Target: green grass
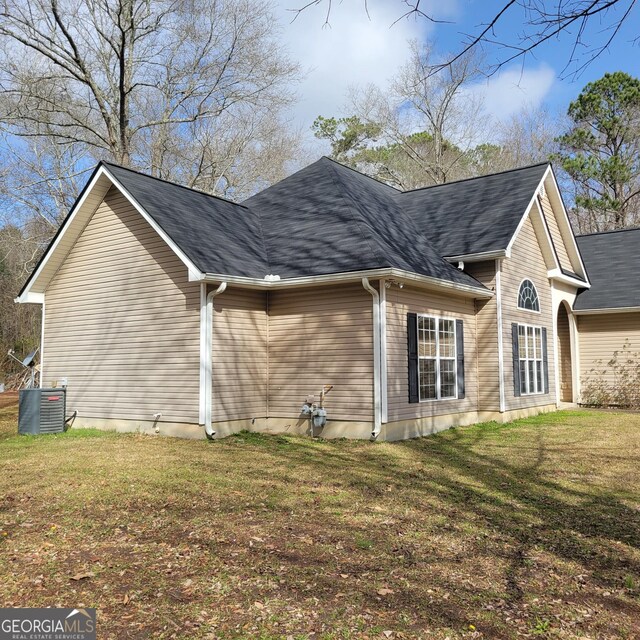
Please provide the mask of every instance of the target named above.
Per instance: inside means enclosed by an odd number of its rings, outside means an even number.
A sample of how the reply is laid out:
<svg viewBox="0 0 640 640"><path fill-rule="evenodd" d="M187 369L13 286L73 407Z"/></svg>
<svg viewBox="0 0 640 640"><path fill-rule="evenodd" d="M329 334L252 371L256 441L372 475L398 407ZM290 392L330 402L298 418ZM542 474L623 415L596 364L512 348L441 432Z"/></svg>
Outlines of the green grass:
<svg viewBox="0 0 640 640"><path fill-rule="evenodd" d="M504 425L491 423L447 431L432 437L399 443L332 441L244 433L213 443L75 429L57 436L17 437L15 406L0 409L0 606L97 606L100 638L261 638L265 639L446 638L640 638L640 414L578 411L549 414Z"/></svg>

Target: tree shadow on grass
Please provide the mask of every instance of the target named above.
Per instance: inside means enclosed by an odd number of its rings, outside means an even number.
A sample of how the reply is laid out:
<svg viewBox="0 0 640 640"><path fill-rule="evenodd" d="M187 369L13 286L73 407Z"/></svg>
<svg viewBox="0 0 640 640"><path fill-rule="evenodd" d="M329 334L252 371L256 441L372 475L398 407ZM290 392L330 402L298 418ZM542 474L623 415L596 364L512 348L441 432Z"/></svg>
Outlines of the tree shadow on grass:
<svg viewBox="0 0 640 640"><path fill-rule="evenodd" d="M383 504L385 500L406 501L408 508L416 508L415 496L423 509L440 509L443 517L450 519L454 528L460 523L469 523L488 533L488 545L493 537L505 544L492 545L506 565L502 575L508 606L519 607L529 596L525 580L531 555L540 552L578 567L597 589L605 593L623 588L625 575L640 575L640 562L636 551L640 549L640 509L617 490L588 485L586 475L578 469L578 482L573 482L558 469L557 477L553 476L553 463L562 464L561 450L571 453L573 444L562 441L549 445L542 427L532 440L519 437L503 445L515 454L510 460L502 449L494 455L495 429L514 428L493 426L487 429L476 427L473 432L454 430L428 438L366 449L332 443L296 440L287 445L281 444L281 454L303 477L315 477L318 483L331 483L333 479L341 479L351 492L361 492ZM599 603L612 611L617 608L634 618L640 617L640 604L609 595L607 601ZM431 611L434 616L452 624L462 615L454 602L441 602ZM326 527L347 536L349 527L345 519L324 513ZM594 467L607 467L607 455L613 460L623 458L626 453L610 448L609 454L599 455ZM475 552L482 552L482 541L472 542L473 551L461 555L460 561L472 565ZM473 599L473 591L451 580L446 587ZM275 464L272 480L286 482L290 472L282 473ZM396 604L412 608L420 605L406 593L405 602ZM393 547L395 531L389 531L387 545ZM560 568L564 580L571 581L573 576ZM386 493L389 485L396 487L392 493ZM573 589L571 598L580 596ZM384 537L384 529L377 532Z"/></svg>

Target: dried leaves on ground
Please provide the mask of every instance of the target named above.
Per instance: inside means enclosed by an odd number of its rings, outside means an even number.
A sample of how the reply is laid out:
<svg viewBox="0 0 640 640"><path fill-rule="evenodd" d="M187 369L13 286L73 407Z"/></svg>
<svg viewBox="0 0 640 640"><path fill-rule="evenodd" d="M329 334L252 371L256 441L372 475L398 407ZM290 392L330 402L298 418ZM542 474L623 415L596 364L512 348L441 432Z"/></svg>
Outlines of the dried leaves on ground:
<svg viewBox="0 0 640 640"><path fill-rule="evenodd" d="M58 436L17 437L15 406L0 408L0 606L50 606L97 607L100 638L247 638L270 639L427 638L515 638L640 638L640 415L579 411L547 415L506 425L488 424L448 431L429 438L398 443L327 441L246 433L213 443L75 429Z"/></svg>

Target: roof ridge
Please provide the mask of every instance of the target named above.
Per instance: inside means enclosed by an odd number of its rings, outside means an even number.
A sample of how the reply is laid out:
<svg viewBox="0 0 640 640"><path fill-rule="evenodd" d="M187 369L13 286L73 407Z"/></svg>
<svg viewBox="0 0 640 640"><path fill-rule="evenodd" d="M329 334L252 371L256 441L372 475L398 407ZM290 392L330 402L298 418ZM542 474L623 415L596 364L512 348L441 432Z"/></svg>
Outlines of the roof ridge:
<svg viewBox="0 0 640 640"><path fill-rule="evenodd" d="M398 216L404 217L403 224L411 225L414 228L417 239L419 237L435 258L443 264L446 270L452 270L455 272L459 271L443 257L432 244L429 239L398 204L390 193L389 195L390 200L389 205L395 208ZM361 208L361 204L350 194L335 167L332 167L334 173L340 184L335 186L341 187L341 197L349 199L353 204L349 209L355 208L361 221L366 224ZM385 241L383 237L375 230L367 235L374 240L379 250L378 252L380 257L391 262L386 254L382 255L379 253L385 246ZM357 171L354 172L367 178L370 177ZM464 274L478 282L480 282L468 274ZM332 161L335 165L344 166L337 162ZM361 227L357 219L356 224ZM483 286L482 283L478 283Z"/></svg>
<svg viewBox="0 0 640 640"><path fill-rule="evenodd" d="M464 182L486 178L524 170L545 165L550 165L551 163L547 161L543 162L537 163L520 167L513 168L498 172L454 180L447 182L417 188L404 191L398 191L401 195L418 191L436 188Z"/></svg>
<svg viewBox="0 0 640 640"><path fill-rule="evenodd" d="M328 156L324 155L319 160L327 160L334 164L339 166L339 167L347 169L378 184L382 185L399 193L403 193L403 191L376 178L354 168L348 165L342 163Z"/></svg>
<svg viewBox="0 0 640 640"><path fill-rule="evenodd" d="M576 238L586 237L598 235L604 235L622 232L631 231L640 231L640 226L636 227L631 227L619 229L615 229L606 231L598 232L594 232L583 234L576 234Z"/></svg>
<svg viewBox="0 0 640 640"><path fill-rule="evenodd" d="M362 213L359 209L357 203L349 194L345 195L345 186L335 167L331 167L331 180L339 191L341 199L345 201L348 195L349 200L352 204L345 203L345 205L353 217L356 224L362 233L363 239L369 246L373 254L376 254L379 259L387 260L387 256L381 255L378 239L375 237L376 245L375 252L372 242L371 233L365 233L362 227L363 219ZM357 216L353 214L354 208L357 212Z"/></svg>
<svg viewBox="0 0 640 640"><path fill-rule="evenodd" d="M126 171L170 185L212 198L248 209L249 208L245 205L226 198L197 189L175 182L154 176L147 173L108 161L102 160L98 164L115 167Z"/></svg>

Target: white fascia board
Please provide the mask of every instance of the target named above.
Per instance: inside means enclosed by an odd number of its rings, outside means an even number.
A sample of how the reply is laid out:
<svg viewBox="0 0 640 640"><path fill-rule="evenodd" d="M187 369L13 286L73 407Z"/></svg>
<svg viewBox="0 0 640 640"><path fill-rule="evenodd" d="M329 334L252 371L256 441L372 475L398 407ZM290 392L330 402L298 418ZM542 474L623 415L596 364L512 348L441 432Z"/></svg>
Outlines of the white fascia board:
<svg viewBox="0 0 640 640"><path fill-rule="evenodd" d="M365 271L359 271L275 280L266 280L255 278L208 273L204 275L204 282L219 283L225 281L236 286L255 289L283 289L351 282L360 282L364 276L370 279L393 278L422 287L454 291L461 296L476 298L491 298L495 294L487 289L454 283L394 268L384 268Z"/></svg>
<svg viewBox="0 0 640 640"><path fill-rule="evenodd" d="M506 257L506 250L496 250L494 251L490 251L452 256L446 256L444 259L449 262L457 262L461 261L466 262L478 262L486 260L493 260Z"/></svg>
<svg viewBox="0 0 640 640"><path fill-rule="evenodd" d="M44 298L37 299L40 294L32 293L31 290L42 272L56 250L67 231L72 225L83 205L99 180L104 174L104 167L101 166L85 189L81 197L75 204L64 223L64 227L46 251L46 253L35 272L32 273L22 294L14 300L18 303L37 303L41 304Z"/></svg>
<svg viewBox="0 0 640 640"><path fill-rule="evenodd" d="M199 270L195 270L189 269L188 272L188 281L191 282L203 282L205 279L205 274Z"/></svg>
<svg viewBox="0 0 640 640"><path fill-rule="evenodd" d="M549 230L543 211L537 197L532 206L530 214L535 214L531 216L532 223L536 232L536 226L541 227L543 236L545 241L547 254L551 254L553 266L547 271L561 271L561 266ZM541 249L544 255L544 249L542 246ZM536 225L536 220L538 224Z"/></svg>
<svg viewBox="0 0 640 640"><path fill-rule="evenodd" d="M22 295L14 299L14 303L25 303L44 304L44 293L30 292L32 291L25 290Z"/></svg>
<svg viewBox="0 0 640 640"><path fill-rule="evenodd" d="M565 274L559 269L548 270L548 275L549 279L564 283L579 288L586 289L590 289L591 287L590 283L581 281L581 280L572 277Z"/></svg>
<svg viewBox="0 0 640 640"><path fill-rule="evenodd" d="M591 315L608 314L631 313L640 313L640 307L619 307L617 308L595 309L573 310L573 315Z"/></svg>
<svg viewBox="0 0 640 640"><path fill-rule="evenodd" d="M114 185L118 188L131 204L149 224L154 230L165 242L185 265L189 272L189 277L190 281L200 281L204 279L203 277L194 277L203 275L202 273L170 237L146 211L113 175L108 169L103 166L104 172Z"/></svg>
<svg viewBox="0 0 640 640"><path fill-rule="evenodd" d="M552 184L562 215L558 220L558 224L560 228L561 234L564 240L571 258L575 260L579 266L578 274L588 280L588 277L569 219L556 178L551 166L550 165L542 180L549 178Z"/></svg>
<svg viewBox="0 0 640 640"><path fill-rule="evenodd" d="M540 182L536 188L519 222L515 231L510 240L505 253L505 257L510 258L513 246L518 236L528 217L533 204L536 200L540 187L544 181L544 175Z"/></svg>

